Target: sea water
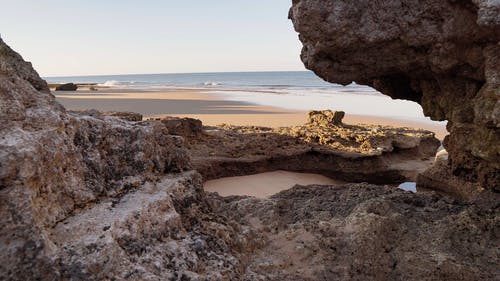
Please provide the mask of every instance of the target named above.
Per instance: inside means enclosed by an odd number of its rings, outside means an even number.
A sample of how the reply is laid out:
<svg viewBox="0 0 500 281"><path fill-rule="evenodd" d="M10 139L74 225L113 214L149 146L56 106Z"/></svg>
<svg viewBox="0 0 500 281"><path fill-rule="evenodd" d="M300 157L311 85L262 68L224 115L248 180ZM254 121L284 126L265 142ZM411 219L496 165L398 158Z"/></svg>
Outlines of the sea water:
<svg viewBox="0 0 500 281"><path fill-rule="evenodd" d="M161 88L194 88L204 90L208 93L218 95L228 100L271 106L295 110L320 110L327 109L344 111L350 114L386 117L407 120L430 122L428 118L423 115L422 108L417 103L403 100L393 100L371 88L353 83L345 86L326 82L319 78L309 71L296 71L294 72L243 72L209 73L150 74L83 76L61 77L48 77L44 78L50 83L96 83L102 86L134 88L147 88L161 90Z"/></svg>

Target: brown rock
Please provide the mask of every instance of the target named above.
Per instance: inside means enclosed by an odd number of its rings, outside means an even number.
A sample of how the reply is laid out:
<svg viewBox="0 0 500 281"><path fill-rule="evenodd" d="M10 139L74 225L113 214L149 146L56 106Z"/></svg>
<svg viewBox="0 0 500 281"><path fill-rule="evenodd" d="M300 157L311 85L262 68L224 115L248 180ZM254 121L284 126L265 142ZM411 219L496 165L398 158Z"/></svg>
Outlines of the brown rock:
<svg viewBox="0 0 500 281"><path fill-rule="evenodd" d="M372 125L334 125L334 117L344 115L328 111L311 113L313 121L301 126L276 128L230 126L226 125L207 128L207 136L192 140L188 149L195 168L207 179L239 175L245 175L280 170L317 173L336 179L354 182L365 182L381 184L396 183L416 180L416 176L431 165L437 148L440 144L432 132L407 128Z"/></svg>
<svg viewBox="0 0 500 281"><path fill-rule="evenodd" d="M102 115L106 116L110 116L117 117L124 120L129 121L135 122L144 120L142 114L131 112L123 112L113 111L109 111L107 112L101 112Z"/></svg>
<svg viewBox="0 0 500 281"><path fill-rule="evenodd" d="M63 84L56 86L55 90L58 91L75 91L79 88L78 87L76 84L72 83L65 83L67 84Z"/></svg>
<svg viewBox="0 0 500 281"><path fill-rule="evenodd" d="M306 67L327 81L344 84L355 83L371 86L394 99L408 99L421 104L425 114L435 120L448 120L449 135L443 142L450 156L449 166L444 166L448 174L475 185L498 191L500 187L500 38L500 4L496 1L452 1L430 0L421 1L399 0L380 1L360 0L353 1L343 0L295 0L290 11L290 16L304 46L301 57Z"/></svg>
<svg viewBox="0 0 500 281"><path fill-rule="evenodd" d="M308 122L311 124L319 126L338 126L342 125L342 120L345 116L345 112L341 111L322 110L324 111L311 111L307 114L309 115Z"/></svg>
<svg viewBox="0 0 500 281"><path fill-rule="evenodd" d="M124 195L144 185L151 185L167 176L175 178L173 174L190 169L190 163L181 138L169 135L167 129L161 123L153 124L131 123L115 118L103 119L100 115L90 116L79 113L68 113L58 104L45 83L20 56L0 41L0 230L0 243L2 250L0 254L0 280L59 279L66 269L74 271L75 276L91 276L90 264L83 264L77 259L60 261L62 249L54 231L61 222L71 217L77 212L85 212L88 208L102 204L101 200L118 200ZM171 199L165 199L164 209L175 210ZM120 212L111 214L109 219L116 221L121 216ZM159 231L151 225L150 232ZM83 238L73 233L76 240ZM138 203L136 212L143 207ZM97 275L93 275L93 279L101 279ZM116 245L113 251L121 249Z"/></svg>
<svg viewBox="0 0 500 281"><path fill-rule="evenodd" d="M350 280L443 280L493 280L498 272L498 194L486 194L484 200L465 204L433 193L413 194L388 187L364 184L335 187L318 186L298 187L263 200L253 198L206 196L202 188L202 179L196 171L189 171L191 164L181 137L169 135L167 127L161 122L133 122L105 116L96 111L67 112L56 102L47 85L27 63L0 40L0 280ZM435 140L430 132L373 127L345 126L313 127L306 125L275 132L269 141L281 139L281 153L295 146L289 140L310 141L309 154L316 154L314 148L332 152L353 144L352 152L362 154L375 147L381 148L376 157L398 150L420 154L432 147ZM245 139L248 146L262 145L242 133L246 128L241 128L234 139ZM244 152L237 142L228 147L218 144L223 152ZM269 137L264 132L272 129L253 129L253 136ZM349 159L353 170L367 159ZM203 134L203 138L215 138L205 144L216 144L217 137ZM394 159L387 158L378 164L394 163Z"/></svg>
<svg viewBox="0 0 500 281"><path fill-rule="evenodd" d="M191 118L164 117L166 118L161 119L161 123L165 125L169 131L170 134L182 136L188 138L194 138L198 137L202 135L202 122L199 120Z"/></svg>
<svg viewBox="0 0 500 281"><path fill-rule="evenodd" d="M239 280L437 280L494 280L498 274L498 241L497 234L499 226L498 211L499 194L489 193L488 197L493 199L473 204L461 204L449 198L432 193L421 193L413 194L385 186L375 186L361 183L333 187L323 186L298 186L279 193L266 200L241 197L226 198L224 203L214 204L219 212L229 219L252 227L253 231L260 234L262 242L248 258L244 274ZM212 195L216 202L222 199Z"/></svg>
<svg viewBox="0 0 500 281"><path fill-rule="evenodd" d="M143 117L141 114L132 112L109 111L105 112L99 111L95 109L88 109L84 110L70 110L67 112L77 115L81 115L90 116L101 119L105 116L117 117L118 118L127 121L135 122L142 121Z"/></svg>

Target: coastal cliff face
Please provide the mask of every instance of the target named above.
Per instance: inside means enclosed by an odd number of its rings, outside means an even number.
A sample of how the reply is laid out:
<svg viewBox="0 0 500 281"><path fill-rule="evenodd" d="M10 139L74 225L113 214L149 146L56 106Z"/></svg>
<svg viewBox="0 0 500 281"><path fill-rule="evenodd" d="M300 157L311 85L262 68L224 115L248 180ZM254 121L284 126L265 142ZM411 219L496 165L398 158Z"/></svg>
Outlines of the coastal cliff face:
<svg viewBox="0 0 500 281"><path fill-rule="evenodd" d="M448 130L451 134L445 138L444 145L450 155L448 164L432 169L421 177L420 184L449 191L455 187L445 185L466 185L470 192L484 188L500 192L500 3L496 1L391 0L387 1L355 0L294 0L290 15L303 46L301 57L306 67L327 81L344 84L354 82L370 86L395 99L407 99L421 104L425 115L435 120L448 120Z"/></svg>

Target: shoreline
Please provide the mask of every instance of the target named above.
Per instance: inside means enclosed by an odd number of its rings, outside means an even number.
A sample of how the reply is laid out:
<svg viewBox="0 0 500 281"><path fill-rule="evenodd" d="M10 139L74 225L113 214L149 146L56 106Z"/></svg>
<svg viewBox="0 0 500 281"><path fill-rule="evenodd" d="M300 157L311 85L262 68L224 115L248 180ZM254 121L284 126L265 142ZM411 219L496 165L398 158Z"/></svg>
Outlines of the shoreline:
<svg viewBox="0 0 500 281"><path fill-rule="evenodd" d="M128 111L142 114L144 119L153 118L160 118L165 116L188 117L201 120L204 125L216 125L223 124L270 127L279 127L294 126L304 124L307 119L307 110L294 110L262 105L241 101L233 101L227 98L227 94L222 95L209 92L220 90L184 88L164 88L158 89L140 88L136 89L128 88L101 88L97 91L81 90L74 92L53 92L59 102L69 110L77 110L94 109L102 111ZM437 138L441 140L448 134L444 124L376 116L351 114L347 111L344 120L346 124L373 124L403 127L420 128L434 132Z"/></svg>

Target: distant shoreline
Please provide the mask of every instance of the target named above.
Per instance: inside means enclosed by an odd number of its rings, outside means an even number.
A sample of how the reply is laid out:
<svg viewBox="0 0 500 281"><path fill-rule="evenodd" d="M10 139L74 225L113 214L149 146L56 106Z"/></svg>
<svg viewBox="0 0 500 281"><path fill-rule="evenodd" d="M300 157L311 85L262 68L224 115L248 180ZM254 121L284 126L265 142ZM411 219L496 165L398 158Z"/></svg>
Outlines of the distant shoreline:
<svg viewBox="0 0 500 281"><path fill-rule="evenodd" d="M165 116L190 117L202 120L205 125L217 125L222 123L236 125L251 125L269 127L275 127L294 126L304 124L307 119L307 111L301 110L290 110L276 107L259 105L252 103L230 100L225 96L214 93L209 93L204 89L173 88L157 90L145 89L100 88L97 92L86 89L81 89L75 92L54 92L58 101L68 109L75 110L96 109L102 111L128 111L140 113L146 118L157 118ZM444 125L427 122L422 122L367 115L352 114L346 111L345 122L349 124L375 124L419 128L435 132L438 139L443 139L447 133Z"/></svg>

